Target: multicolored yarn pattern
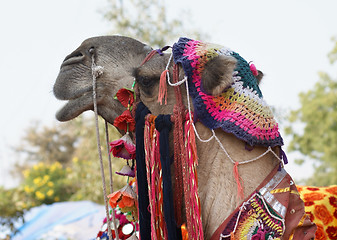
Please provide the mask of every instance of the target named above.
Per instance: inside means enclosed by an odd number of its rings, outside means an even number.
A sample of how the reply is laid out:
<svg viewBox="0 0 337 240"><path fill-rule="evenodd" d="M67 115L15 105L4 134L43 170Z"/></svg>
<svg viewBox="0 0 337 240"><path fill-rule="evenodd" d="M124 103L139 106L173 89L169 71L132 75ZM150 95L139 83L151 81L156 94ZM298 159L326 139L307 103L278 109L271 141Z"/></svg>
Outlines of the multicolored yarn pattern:
<svg viewBox="0 0 337 240"><path fill-rule="evenodd" d="M281 239L284 232L284 223L278 219L282 219L263 199L263 198L257 191L248 201L244 203L240 209L233 215L231 219L228 223L224 231L220 236L220 239L239 239Z"/></svg>
<svg viewBox="0 0 337 240"><path fill-rule="evenodd" d="M183 170L185 170L184 175L184 183L188 188L188 194L185 194L185 205L190 207L186 207L186 216L191 221L188 221L187 226L190 239L197 239L202 240L204 239L202 223L201 214L200 201L198 191L197 167L198 163L197 150L196 148L194 130L192 126L192 119L189 119L189 115L187 114L184 128L185 130L185 139L186 159Z"/></svg>
<svg viewBox="0 0 337 240"><path fill-rule="evenodd" d="M162 169L160 160L159 145L159 132L155 128L155 121L156 117L153 115L148 115L146 118L144 130L145 159L147 172L147 177L149 197L149 210L151 214L151 239L155 240L158 239L167 239L167 231L164 218L163 206Z"/></svg>
<svg viewBox="0 0 337 240"><path fill-rule="evenodd" d="M210 44L186 38L180 38L178 42L173 45L173 56L175 63L181 64L189 81L189 88L190 94L193 100L195 114L202 123L211 129L221 128L225 131L233 134L237 137L245 141L252 146L279 146L283 145L283 141L280 135L278 127L271 110L264 100L261 92L258 86L257 80L251 71L248 63L238 54L228 49L218 45ZM227 55L236 58L237 62L235 71L237 74L234 82L231 87L226 90L218 96L213 96L208 94L203 90L202 81L202 74L206 63L219 55Z"/></svg>

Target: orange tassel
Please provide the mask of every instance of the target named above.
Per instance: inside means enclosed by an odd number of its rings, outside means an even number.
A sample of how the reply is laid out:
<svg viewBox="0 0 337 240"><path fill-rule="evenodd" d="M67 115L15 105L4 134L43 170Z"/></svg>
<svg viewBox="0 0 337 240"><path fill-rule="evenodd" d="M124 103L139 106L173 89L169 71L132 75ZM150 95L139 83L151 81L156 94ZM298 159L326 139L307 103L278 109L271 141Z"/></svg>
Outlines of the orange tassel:
<svg viewBox="0 0 337 240"><path fill-rule="evenodd" d="M243 189L243 184L241 184L242 180L242 179L239 174L238 169L238 164L240 163L236 162L235 163L233 168L233 172L237 185L237 189L238 197L243 200L244 196Z"/></svg>
<svg viewBox="0 0 337 240"><path fill-rule="evenodd" d="M168 71L169 70L164 70L161 75L160 78L159 88L158 101L160 104L161 106L162 104L162 100L165 96L165 106L167 103L167 90L166 79L166 75Z"/></svg>
<svg viewBox="0 0 337 240"><path fill-rule="evenodd" d="M234 232L231 232L230 235L230 240L235 240Z"/></svg>

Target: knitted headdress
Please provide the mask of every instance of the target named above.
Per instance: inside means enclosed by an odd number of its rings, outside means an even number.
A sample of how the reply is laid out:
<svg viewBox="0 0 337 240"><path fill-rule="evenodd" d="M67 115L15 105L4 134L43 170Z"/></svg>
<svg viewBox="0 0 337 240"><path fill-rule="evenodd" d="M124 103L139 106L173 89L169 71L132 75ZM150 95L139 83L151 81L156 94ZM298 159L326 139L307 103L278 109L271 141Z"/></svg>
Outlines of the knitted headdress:
<svg viewBox="0 0 337 240"><path fill-rule="evenodd" d="M195 114L198 119L206 126L211 129L221 128L225 131L233 134L238 138L243 140L252 146L260 146L271 147L284 145L278 129L278 125L273 116L271 109L265 102L258 85L257 80L253 74L247 61L242 58L239 54L221 46L202 42L185 38L180 38L178 42L173 45L173 57L176 64L181 63L189 82L189 91L193 101ZM237 76L232 85L217 96L212 96L205 92L202 85L202 74L206 63L220 55L225 55L234 57L237 61L235 71Z"/></svg>

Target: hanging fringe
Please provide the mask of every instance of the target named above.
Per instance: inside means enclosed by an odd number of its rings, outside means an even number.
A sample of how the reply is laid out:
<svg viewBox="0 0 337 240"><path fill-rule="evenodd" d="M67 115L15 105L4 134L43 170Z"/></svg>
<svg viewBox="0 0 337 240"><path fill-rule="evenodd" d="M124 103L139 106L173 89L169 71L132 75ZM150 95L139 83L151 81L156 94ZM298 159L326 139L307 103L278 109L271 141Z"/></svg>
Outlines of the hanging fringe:
<svg viewBox="0 0 337 240"><path fill-rule="evenodd" d="M156 128L160 133L160 157L162 169L163 187L163 196L164 210L164 214L167 230L168 240L177 240L177 233L176 224L174 216L173 198L171 177L170 162L171 164L169 153L169 132L172 126L172 123L170 119L170 115L159 115L155 121Z"/></svg>
<svg viewBox="0 0 337 240"><path fill-rule="evenodd" d="M149 121L145 120L144 137L144 142L145 158L147 178L148 187L149 203L149 210L151 217L151 239L153 240L157 240L156 228L155 221L156 211L155 207L156 209L155 203L156 205L155 190L151 183L152 178L151 177L151 172L153 176L154 175L153 170L153 164L154 160L152 158L152 148L151 144L153 135L151 133L150 127L151 128Z"/></svg>
<svg viewBox="0 0 337 240"><path fill-rule="evenodd" d="M286 154L280 146L280 157L283 161L285 166L287 163L288 165L288 160Z"/></svg>
<svg viewBox="0 0 337 240"><path fill-rule="evenodd" d="M143 240L149 239L151 235L151 218L150 214L148 210L149 205L148 186L146 172L144 142L144 134L145 116L150 113L146 106L141 102L139 102L136 112L136 151L137 181L138 199L139 227L140 238Z"/></svg>
<svg viewBox="0 0 337 240"><path fill-rule="evenodd" d="M230 235L230 240L235 240L234 232L231 232Z"/></svg>
<svg viewBox="0 0 337 240"><path fill-rule="evenodd" d="M164 70L161 75L160 78L159 90L158 99L158 103L159 101L160 105L162 105L162 101L165 96L165 106L167 103L167 90L166 77L169 70Z"/></svg>
<svg viewBox="0 0 337 240"><path fill-rule="evenodd" d="M243 200L244 198L243 188L243 184L240 183L243 182L241 176L239 174L238 170L238 166L239 162L235 162L233 169L234 178L235 178L237 185L237 192L239 199Z"/></svg>
<svg viewBox="0 0 337 240"><path fill-rule="evenodd" d="M159 132L155 128L155 122L156 116L151 115L146 118L144 132L145 155L147 174L148 189L149 195L149 209L151 216L151 239L167 239L167 229L166 229L163 211L163 196L161 167L159 149Z"/></svg>
<svg viewBox="0 0 337 240"><path fill-rule="evenodd" d="M174 122L175 120L174 129L174 155L175 177L175 212L178 226L182 226L182 205L184 197L183 195L188 196L189 192L187 185L188 179L183 176L185 176L186 162L186 158L185 156L186 152L184 148L184 138L182 128L183 130L183 118L184 106L182 102L181 92L179 86L174 87L176 102L173 110L174 114ZM175 83L179 81L179 70L178 65L174 64L173 69L173 82ZM189 205L186 205L185 201L186 214L190 212ZM189 217L186 224L188 226Z"/></svg>
<svg viewBox="0 0 337 240"><path fill-rule="evenodd" d="M174 108L174 123L175 121L173 133L174 135L173 139L174 143L174 161L175 179L174 192L175 190L174 200L175 214L178 227L182 225L182 205L184 197L183 194L184 185L183 178L183 166L182 164L185 160L185 151L182 149L184 145L183 138L182 127L183 129L182 118L182 114L177 105L175 105Z"/></svg>
<svg viewBox="0 0 337 240"><path fill-rule="evenodd" d="M203 240L204 239L202 223L201 215L200 202L198 191L197 172L196 168L198 164L197 160L197 155L194 130L192 126L192 121L194 121L189 118L187 113L187 120L185 123L185 141L186 155L187 169L186 173L189 181L188 184L190 195L184 197L188 198L188 202L192 210L190 216L190 226L187 227L191 229L189 231L189 236L193 239Z"/></svg>

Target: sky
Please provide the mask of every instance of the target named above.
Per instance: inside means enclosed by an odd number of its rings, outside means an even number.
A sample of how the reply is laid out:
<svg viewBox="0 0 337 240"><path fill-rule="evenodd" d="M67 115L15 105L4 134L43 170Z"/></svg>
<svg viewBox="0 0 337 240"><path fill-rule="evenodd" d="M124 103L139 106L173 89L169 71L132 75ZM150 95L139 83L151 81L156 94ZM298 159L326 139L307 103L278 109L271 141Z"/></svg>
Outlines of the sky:
<svg viewBox="0 0 337 240"><path fill-rule="evenodd" d="M337 16L335 12L337 8L337 0L296 0L275 1L271 0L206 1L202 0L188 0L184 1L172 0L167 1L168 16L184 19L189 27L207 34L207 38L202 40L223 45L237 52L248 61L254 61L257 68L263 71L265 75L261 87L266 102L275 107L284 115L290 110L300 107L298 94L313 87L318 78L318 71L327 72L336 78L336 69L329 63L327 55L333 46L332 37L337 37ZM113 30L109 23L103 17L103 13L108 6L108 0L60 0L56 1L36 0L8 0L3 2L0 9L1 53L0 61L1 87L0 102L2 111L0 121L0 184L9 187L16 185L15 180L9 176L9 171L16 158L12 148L20 143L26 128L34 121L40 121L43 125L50 126L57 123L54 115L64 103L55 99L52 92L53 85L63 59L87 38L107 34ZM299 168L292 161L297 155L293 153L288 153L289 164L286 168L295 180L308 176L312 173L311 162ZM289 138L284 138L286 148ZM280 123L281 132L283 127Z"/></svg>

